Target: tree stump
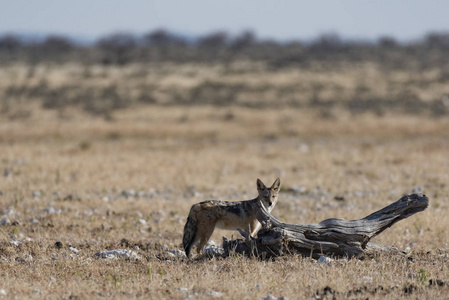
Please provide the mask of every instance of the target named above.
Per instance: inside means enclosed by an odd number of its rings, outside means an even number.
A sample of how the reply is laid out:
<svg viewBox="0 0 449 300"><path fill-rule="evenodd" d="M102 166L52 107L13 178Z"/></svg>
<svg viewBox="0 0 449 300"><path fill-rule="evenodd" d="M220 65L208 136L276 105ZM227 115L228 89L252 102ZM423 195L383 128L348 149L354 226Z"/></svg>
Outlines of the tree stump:
<svg viewBox="0 0 449 300"><path fill-rule="evenodd" d="M259 203L257 217L262 226L256 239L246 235L242 230L238 230L245 238L229 241L223 238L223 246L226 256L233 252L265 258L281 256L288 254L297 254L317 258L321 255L342 257L340 256L352 257L361 255L370 249L378 247L369 245L370 239L379 234L399 221L426 209L429 203L428 196L421 194L413 194L404 196L397 201L361 219L355 220L347 220L339 218L331 218L318 223L306 225L299 225L284 223L279 221L266 211L264 207Z"/></svg>

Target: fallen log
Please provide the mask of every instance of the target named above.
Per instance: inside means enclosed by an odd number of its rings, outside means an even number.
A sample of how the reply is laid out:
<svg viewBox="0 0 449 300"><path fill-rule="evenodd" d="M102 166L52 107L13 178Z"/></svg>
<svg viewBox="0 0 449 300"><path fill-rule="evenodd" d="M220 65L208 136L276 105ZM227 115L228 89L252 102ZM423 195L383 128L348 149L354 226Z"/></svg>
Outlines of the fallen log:
<svg viewBox="0 0 449 300"><path fill-rule="evenodd" d="M401 220L426 209L429 203L428 196L421 194L412 194L404 196L397 201L380 210L373 213L362 219L354 220L348 220L337 218L331 218L315 224L301 225L282 223L275 218L259 203L257 217L262 226L256 239L246 235L243 231L239 230L244 238L229 241L223 238L224 257L234 253L238 253L265 258L290 254L297 254L317 258L322 255L339 257L343 256L350 257L358 256L375 247L369 247L368 242L374 237Z"/></svg>

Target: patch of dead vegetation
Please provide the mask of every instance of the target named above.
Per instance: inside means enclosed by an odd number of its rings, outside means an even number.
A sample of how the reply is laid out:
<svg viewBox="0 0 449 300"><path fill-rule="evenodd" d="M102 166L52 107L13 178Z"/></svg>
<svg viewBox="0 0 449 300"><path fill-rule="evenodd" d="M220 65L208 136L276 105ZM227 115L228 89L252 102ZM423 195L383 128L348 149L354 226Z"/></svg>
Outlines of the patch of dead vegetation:
<svg viewBox="0 0 449 300"><path fill-rule="evenodd" d="M61 119L52 112L37 109L26 121L0 119L0 276L6 297L113 298L209 298L214 296L226 298L263 298L268 296L292 298L406 298L410 297L439 298L449 294L447 222L449 181L447 153L449 125L448 120L404 115L386 115L380 118L370 114L356 116L343 112L335 119L318 119L313 110L291 109L252 109L237 107L179 107L151 106L115 112L113 122L100 119L75 111L72 119ZM337 259L326 265L309 258L293 256L263 262L238 256L223 259L218 258L190 261L180 255L182 232L187 213L192 204L206 199L237 200L251 199L257 194L255 182L258 177L267 182L281 176L282 185L279 203L273 213L281 221L303 224L316 222L333 217L352 219L360 218L417 189L428 195L431 204L427 210L397 224L374 240L381 244L392 245L407 253L406 257L381 255L360 260ZM137 255L115 259L95 257L96 252L122 249ZM219 244L223 235L229 238L238 237L238 232L216 230L212 238Z"/></svg>

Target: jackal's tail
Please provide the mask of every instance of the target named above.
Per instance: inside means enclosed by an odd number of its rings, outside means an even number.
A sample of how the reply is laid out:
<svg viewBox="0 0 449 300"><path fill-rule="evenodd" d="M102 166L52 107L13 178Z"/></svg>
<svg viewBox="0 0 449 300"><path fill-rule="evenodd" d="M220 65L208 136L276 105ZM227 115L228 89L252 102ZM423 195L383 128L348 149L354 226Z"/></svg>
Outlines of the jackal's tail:
<svg viewBox="0 0 449 300"><path fill-rule="evenodd" d="M196 223L196 219L193 212L193 206L191 209L184 228L183 241L183 246L187 257L191 256L190 255L191 248L192 248L195 242L196 238L197 227Z"/></svg>

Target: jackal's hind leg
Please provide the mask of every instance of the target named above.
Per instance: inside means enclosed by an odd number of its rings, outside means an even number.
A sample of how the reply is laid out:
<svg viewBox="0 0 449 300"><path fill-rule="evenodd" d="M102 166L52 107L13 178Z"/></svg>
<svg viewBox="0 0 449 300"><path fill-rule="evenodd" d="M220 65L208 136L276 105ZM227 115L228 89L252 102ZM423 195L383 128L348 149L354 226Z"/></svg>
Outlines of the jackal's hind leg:
<svg viewBox="0 0 449 300"><path fill-rule="evenodd" d="M199 246L198 244L197 251L198 255L201 255L204 247L210 238L213 233L215 228L215 223L214 225L206 228L202 228L202 229L203 230L199 231L200 241Z"/></svg>

